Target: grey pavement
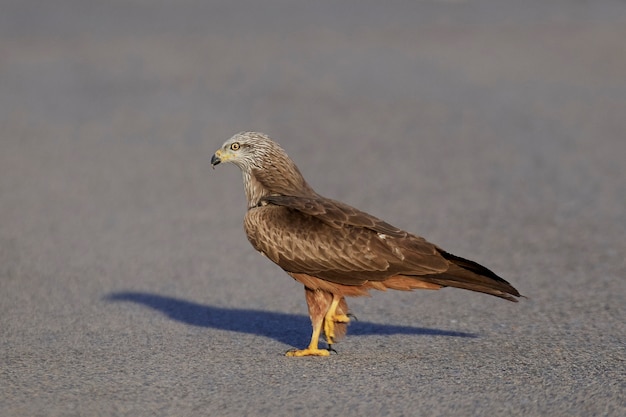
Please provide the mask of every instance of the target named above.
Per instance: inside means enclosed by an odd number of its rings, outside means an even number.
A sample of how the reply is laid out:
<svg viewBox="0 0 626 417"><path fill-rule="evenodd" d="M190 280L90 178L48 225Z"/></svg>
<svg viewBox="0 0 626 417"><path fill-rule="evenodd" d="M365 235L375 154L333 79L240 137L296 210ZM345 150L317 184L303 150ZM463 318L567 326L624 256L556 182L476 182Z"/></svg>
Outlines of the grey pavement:
<svg viewBox="0 0 626 417"><path fill-rule="evenodd" d="M38 1L0 1L0 416L385 416L626 416L626 7L624 1L319 1ZM330 358L286 358L283 352L307 344L310 330L302 287L251 248L241 228L245 205L240 174L232 165L211 170L209 156L224 140L240 130L262 130L281 143L319 193L349 203L495 270L529 298L516 304L480 294L454 290L378 293L348 302L358 319Z"/></svg>

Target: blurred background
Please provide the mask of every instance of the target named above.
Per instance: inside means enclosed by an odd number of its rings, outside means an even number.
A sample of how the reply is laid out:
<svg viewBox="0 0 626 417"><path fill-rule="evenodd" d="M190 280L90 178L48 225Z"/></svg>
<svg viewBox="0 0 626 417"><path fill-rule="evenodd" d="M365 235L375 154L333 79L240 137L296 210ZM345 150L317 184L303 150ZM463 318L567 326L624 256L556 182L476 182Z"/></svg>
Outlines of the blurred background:
<svg viewBox="0 0 626 417"><path fill-rule="evenodd" d="M491 352L495 360L534 370L509 387L511 402L502 402L495 384L486 408L511 403L509 412L575 415L578 409L605 416L623 410L624 364L626 185L626 3L622 1L498 1L494 0L350 1L144 1L0 0L0 345L8 365L2 372L12 393L4 399L6 415L45 410L62 415L73 409L89 414L106 404L127 404L117 411L140 412L174 405L232 412L228 355L203 363L213 380L195 380L195 392L179 392L178 372L199 379L189 358L236 351L241 342L250 354L239 353L242 363L289 349L290 333L274 337L244 326L244 334L210 324L183 326L166 303L180 300L227 309L247 308L306 316L302 289L251 249L241 229L245 205L239 173L233 166L210 170L210 155L235 132L250 130L265 132L282 144L318 193L347 202L435 242L451 252L487 264L531 298L518 306L453 290L424 295L399 293L352 301L352 307L372 321L480 334L509 353ZM467 392L452 391L443 379L431 386L432 412L450 416L456 406L481 407L471 387L489 387L502 377L494 367L490 378L464 374ZM419 347L446 363L450 339L380 335L362 330L344 349L358 357L375 340L385 346L391 336L398 353ZM269 404L276 415L295 411L275 405L294 393L264 391L251 375L263 375L267 368L240 370L239 391L260 393L239 404L241 412ZM125 290L167 298L151 310L137 296L134 303L110 303L106 298ZM292 328L294 345L306 343L309 328ZM466 358L469 369L490 348L484 345ZM411 397L389 406L393 413L407 412ZM399 366L393 378L418 386ZM156 348L172 367L149 359ZM339 396L332 409L357 405ZM300 378L277 364L284 380ZM129 391L155 401L139 404ZM296 397L303 405L314 401L314 395ZM421 370L424 382L438 372ZM159 382L172 390L162 399ZM174 399L192 398L184 405Z"/></svg>

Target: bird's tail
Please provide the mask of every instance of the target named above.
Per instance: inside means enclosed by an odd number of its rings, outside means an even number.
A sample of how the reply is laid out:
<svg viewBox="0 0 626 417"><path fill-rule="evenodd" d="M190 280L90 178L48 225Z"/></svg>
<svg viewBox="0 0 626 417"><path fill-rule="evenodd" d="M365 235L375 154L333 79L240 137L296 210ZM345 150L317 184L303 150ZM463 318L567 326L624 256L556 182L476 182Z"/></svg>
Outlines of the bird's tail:
<svg viewBox="0 0 626 417"><path fill-rule="evenodd" d="M451 263L450 268L445 273L433 275L420 276L419 279L425 281L443 286L454 287L493 295L514 302L519 301L514 297L522 297L516 288L487 268L473 261L459 257L439 249L440 254Z"/></svg>

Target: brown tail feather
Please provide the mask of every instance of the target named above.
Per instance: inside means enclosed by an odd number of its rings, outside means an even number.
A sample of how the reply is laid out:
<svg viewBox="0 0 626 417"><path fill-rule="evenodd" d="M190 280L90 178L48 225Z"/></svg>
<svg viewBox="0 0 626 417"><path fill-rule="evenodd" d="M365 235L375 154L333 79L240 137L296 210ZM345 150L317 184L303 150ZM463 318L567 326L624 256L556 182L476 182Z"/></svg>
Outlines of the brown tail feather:
<svg viewBox="0 0 626 417"><path fill-rule="evenodd" d="M521 297L520 293L512 285L489 269L475 262L453 255L442 250L440 250L441 255L446 259L452 263L450 267L445 273L433 275L419 276L420 280L437 284L480 292L496 296L514 302L519 301L514 297Z"/></svg>

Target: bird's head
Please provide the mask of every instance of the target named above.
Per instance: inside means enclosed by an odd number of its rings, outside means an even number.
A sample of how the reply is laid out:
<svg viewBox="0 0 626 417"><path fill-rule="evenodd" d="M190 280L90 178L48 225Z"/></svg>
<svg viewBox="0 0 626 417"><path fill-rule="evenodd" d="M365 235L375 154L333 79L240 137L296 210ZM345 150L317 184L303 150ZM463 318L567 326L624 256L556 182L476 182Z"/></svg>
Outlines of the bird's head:
<svg viewBox="0 0 626 417"><path fill-rule="evenodd" d="M289 157L283 148L264 134L256 132L241 132L228 139L214 154L211 158L211 163L214 167L221 163L232 163L238 166L243 174L244 184L249 204L254 205L261 196L273 194L294 195L313 192L304 179L295 164Z"/></svg>
<svg viewBox="0 0 626 417"><path fill-rule="evenodd" d="M243 171L250 171L253 167L262 168L263 162L269 153L273 153L278 155L285 153L280 146L274 142L267 136L261 133L253 132L241 132L228 139L215 153L211 159L211 163L214 167L219 164L228 162L236 165Z"/></svg>

